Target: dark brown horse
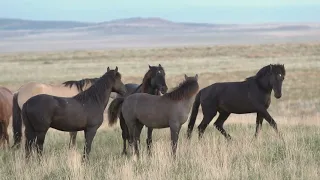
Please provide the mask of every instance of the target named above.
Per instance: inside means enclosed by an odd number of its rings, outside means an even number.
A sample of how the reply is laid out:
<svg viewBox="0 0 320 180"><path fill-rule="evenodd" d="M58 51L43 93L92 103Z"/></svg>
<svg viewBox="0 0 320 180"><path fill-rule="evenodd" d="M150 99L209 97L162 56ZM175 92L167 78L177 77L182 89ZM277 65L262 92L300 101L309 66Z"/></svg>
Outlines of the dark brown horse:
<svg viewBox="0 0 320 180"><path fill-rule="evenodd" d="M219 115L214 125L227 139L231 139L231 136L224 130L223 125L231 113L240 114L253 113L257 113L255 138L258 136L262 126L263 118L270 124L279 135L276 123L267 110L271 102L271 92L273 89L275 98L279 99L282 95L282 83L285 77L285 70L284 65L275 64L273 65L270 64L260 69L255 76L250 77L241 82L228 82L216 83L202 89L197 95L193 106L187 133L189 138L190 138L196 119L198 112L199 105L201 104L203 115L203 119L198 127L199 133L199 138L201 138L205 130L208 125L219 111Z"/></svg>
<svg viewBox="0 0 320 180"><path fill-rule="evenodd" d="M32 97L24 103L22 110L22 118L25 124L26 150L26 157L29 157L34 142L36 146L38 154L42 154L44 140L49 127L62 131L74 132L75 131L84 131L85 135L85 144L83 158L84 159L88 156L91 150L91 145L97 130L101 125L103 121L103 112L108 103L111 91L123 94L127 93L125 87L121 80L121 76L117 68L114 70L110 70L108 66L107 72L102 76L88 89L70 98L53 96L45 94L36 95Z"/></svg>
<svg viewBox="0 0 320 180"><path fill-rule="evenodd" d="M182 125L187 121L190 110L195 96L198 91L199 87L198 82L198 74L194 77L187 77L185 74L185 80L177 87L172 91L161 96L152 95L145 93L141 93L133 94L125 98L122 107L122 114L129 131L130 139L129 143L130 145L134 144L134 150L135 154L139 156L139 151L137 142L139 139L142 128L144 125L151 128L156 128L161 129L170 127L172 147L172 152L175 157L176 152L178 139L180 130Z"/></svg>
<svg viewBox="0 0 320 180"><path fill-rule="evenodd" d="M137 88L132 90L128 90L127 96L131 94L138 93L146 93L154 95L160 95L160 91L162 94L166 93L168 88L167 87L165 79L165 72L163 67L162 67L160 63L159 66L150 66L149 64L149 69L145 75L142 82ZM119 96L113 100L110 105L108 109L108 113L109 125L111 126L115 123L117 119L119 114L120 114L119 119L120 117L120 126L122 130L123 146L123 150L122 154L127 154L126 147L126 141L129 140L129 133L127 127L123 118L121 114L122 98L123 97ZM152 139L152 128L148 128L148 135L147 140L148 150L150 150Z"/></svg>
<svg viewBox="0 0 320 180"><path fill-rule="evenodd" d="M22 137L22 127L23 125L21 117L21 110L24 103L30 98L39 94L46 94L54 96L65 97L72 97L83 91L87 89L96 82L98 78L93 78L91 79L84 79L77 81L67 81L61 84L55 85L51 84L47 84L36 82L31 82L27 83L22 86L14 93L13 100L12 113L13 111L12 117L13 137L14 143L12 147L15 148L19 148L21 143ZM75 145L76 136L77 132L70 132L70 140L69 145L70 147Z"/></svg>
<svg viewBox="0 0 320 180"><path fill-rule="evenodd" d="M9 140L8 129L10 117L12 116L12 105L13 93L8 89L4 87L0 87L0 147L4 146L5 144L6 143L7 143L7 147L9 147Z"/></svg>

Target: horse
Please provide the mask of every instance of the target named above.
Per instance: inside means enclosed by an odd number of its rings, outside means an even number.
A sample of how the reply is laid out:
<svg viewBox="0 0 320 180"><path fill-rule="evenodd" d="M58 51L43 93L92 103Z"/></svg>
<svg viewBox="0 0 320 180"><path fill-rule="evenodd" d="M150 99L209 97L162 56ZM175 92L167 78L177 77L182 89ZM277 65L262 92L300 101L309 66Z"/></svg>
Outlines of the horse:
<svg viewBox="0 0 320 180"><path fill-rule="evenodd" d="M161 96L152 95L145 93L141 93L133 94L125 98L122 107L122 113L129 132L130 139L129 144L131 147L134 146L134 152L139 158L139 150L137 142L140 136L141 131L143 126L160 129L170 127L171 137L172 153L175 158L176 154L177 144L180 130L182 125L187 121L188 117L194 98L197 93L199 89L198 78L198 74L193 77L189 77L185 74L185 80L178 85L174 90Z"/></svg>
<svg viewBox="0 0 320 180"><path fill-rule="evenodd" d="M0 147L5 146L5 142L6 143L8 148L9 146L9 138L8 129L10 117L12 116L12 105L13 93L8 89L4 87L0 87Z"/></svg>
<svg viewBox="0 0 320 180"><path fill-rule="evenodd" d="M22 133L22 127L21 110L24 103L30 98L39 94L45 94L62 97L71 97L87 89L93 85L99 78L87 78L77 81L72 80L64 82L60 85L52 85L34 82L30 82L22 86L14 93L13 98L13 103L12 110L13 114L12 116L13 124L12 122L14 144L11 148L19 148L21 143ZM70 132L70 136L69 147L75 146L77 132Z"/></svg>
<svg viewBox="0 0 320 180"><path fill-rule="evenodd" d="M141 87L144 82L142 82L142 84L129 83L125 84L125 85L127 89L127 95L130 94L138 92L145 92L143 91L149 92L152 94L159 95L159 89L164 88L168 88L165 86L161 86L159 83L159 87L156 87L157 81L155 78L155 77L157 74L157 72L164 76L165 78L165 72L163 67L162 67L160 63L158 66L150 66L149 64L149 70L153 71L152 72L150 75L154 76L151 78L147 76L149 71L145 74L144 78L147 78L143 80L145 80L148 86L144 86L146 87L144 88ZM112 92L110 96L110 98L115 99L119 97L124 97L114 92ZM140 87L142 88L139 88Z"/></svg>
<svg viewBox="0 0 320 180"><path fill-rule="evenodd" d="M282 95L282 84L285 78L286 73L284 65L276 64L272 64L265 66L258 71L255 76L251 76L240 82L223 82L215 83L200 90L195 99L190 117L190 120L188 125L187 134L188 139L190 139L191 135L196 119L198 113L198 109L201 103L203 115L203 119L198 127L199 139L201 139L206 128L219 111L219 115L217 119L214 123L215 126L227 140L231 140L231 136L224 130L223 125L231 113L238 114L257 113L256 120L256 127L255 138L257 138L262 127L263 117L270 124L283 141L282 137L278 130L276 122L267 111L271 103L271 92L274 91L274 96L276 99L280 99Z"/></svg>
<svg viewBox="0 0 320 180"><path fill-rule="evenodd" d="M166 84L165 77L165 72L163 67L162 67L160 63L158 66L150 66L149 64L149 69L147 73L145 75L141 84L135 89L129 89L126 95L127 96L131 94L138 93L146 93L154 95L158 95L166 93L168 89ZM123 97L119 96L113 100L110 104L108 110L108 118L109 126L111 126L116 123L119 114L121 115L119 116L120 122L120 126L122 130L123 145L123 149L122 153L123 155L127 154L126 147L126 141L129 140L129 133L126 125L121 113L121 107L123 102L122 99ZM152 133L153 129L152 128L148 128L147 135L147 141L146 139L148 150L150 151L152 140ZM130 86L134 87L134 83Z"/></svg>
<svg viewBox="0 0 320 180"><path fill-rule="evenodd" d="M91 145L97 130L101 125L103 121L103 114L108 102L111 91L124 95L126 92L125 86L121 80L121 75L118 71L118 67L114 70L110 70L108 66L107 72L103 75L88 89L72 97L61 97L44 94L40 94L32 97L23 104L22 111L22 117L25 127L26 145L25 143L26 157L28 159L35 143L37 154L41 156L46 133L50 127L62 131L67 131L71 132L84 130L85 136L85 143L83 157L82 155L82 160L87 160L91 149Z"/></svg>

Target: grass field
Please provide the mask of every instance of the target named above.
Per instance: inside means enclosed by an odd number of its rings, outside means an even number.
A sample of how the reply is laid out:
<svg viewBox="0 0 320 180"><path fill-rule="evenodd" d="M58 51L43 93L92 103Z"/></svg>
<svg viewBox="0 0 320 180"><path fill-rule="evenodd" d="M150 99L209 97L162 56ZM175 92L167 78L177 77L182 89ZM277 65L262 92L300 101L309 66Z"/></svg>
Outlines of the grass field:
<svg viewBox="0 0 320 180"><path fill-rule="evenodd" d="M146 155L145 139L146 131L142 132L141 142L142 156L138 162L120 155L122 146L121 133L118 125L114 128L108 127L106 123L100 128L94 140L90 163L86 165L81 165L80 160L83 147L83 133L79 134L77 150L68 150L69 133L50 130L46 138L44 156L40 164L36 161L25 162L23 149L15 152L7 151L0 151L0 179L317 179L320 174L320 67L320 44L309 44L246 45L176 48L148 49L130 49L122 50L28 53L0 54L0 60L2 64L1 69L0 85L9 87L13 92L28 81L34 81L46 83L59 83L69 80L79 80L83 78L99 77L105 72L108 66L112 68L118 66L125 83L133 82L140 83L149 65L156 65L160 63L165 68L167 83L170 89L183 79L183 74L192 75L198 73L200 86L204 87L218 81L242 81L247 77L253 75L262 67L271 63L278 63L285 64L287 73L283 86L283 97L277 100L273 97L269 111L279 125L279 130L284 134L285 144L280 141L273 130L264 121L261 137L253 142L255 115L231 115L224 126L235 140L228 144L219 132L211 125L207 128L203 141L198 141L195 130L190 143L186 139L186 123L180 133L177 155L177 160L173 161L170 155L169 129L154 130L154 145L152 158ZM199 112L197 123L201 120L201 112Z"/></svg>

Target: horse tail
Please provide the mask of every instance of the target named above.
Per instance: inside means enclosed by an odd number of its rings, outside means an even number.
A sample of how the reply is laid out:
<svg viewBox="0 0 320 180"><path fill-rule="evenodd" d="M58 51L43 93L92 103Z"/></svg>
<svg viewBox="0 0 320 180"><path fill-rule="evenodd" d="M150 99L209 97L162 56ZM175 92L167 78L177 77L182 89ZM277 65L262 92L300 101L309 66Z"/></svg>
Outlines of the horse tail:
<svg viewBox="0 0 320 180"><path fill-rule="evenodd" d="M118 118L121 107L124 100L124 98L123 97L119 97L115 99L110 103L108 110L108 118L109 126L110 126L114 125L117 121L117 117Z"/></svg>
<svg viewBox="0 0 320 180"><path fill-rule="evenodd" d="M13 97L12 115L12 123L13 133L14 145L11 147L19 147L21 142L22 134L22 125L21 110L18 104L18 93L15 93Z"/></svg>
<svg viewBox="0 0 320 180"><path fill-rule="evenodd" d="M196 96L192 109L191 115L189 121L187 132L187 136L190 140L191 137L191 134L195 123L199 108L200 104L200 102L201 90Z"/></svg>

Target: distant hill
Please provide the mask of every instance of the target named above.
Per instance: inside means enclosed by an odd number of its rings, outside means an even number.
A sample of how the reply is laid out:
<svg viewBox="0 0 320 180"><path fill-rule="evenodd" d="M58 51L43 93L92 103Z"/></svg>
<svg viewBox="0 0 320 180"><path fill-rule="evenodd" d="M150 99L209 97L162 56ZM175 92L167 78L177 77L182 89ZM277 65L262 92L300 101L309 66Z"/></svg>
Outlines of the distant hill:
<svg viewBox="0 0 320 180"><path fill-rule="evenodd" d="M85 49L131 47L146 47L205 44L255 43L286 42L307 42L320 40L320 23L275 23L253 24L225 24L182 22L176 22L156 17L145 18L137 17L120 19L108 21L91 23L89 22L64 21L40 21L20 19L16 19L0 18L0 52L26 51L31 50Z"/></svg>
<svg viewBox="0 0 320 180"><path fill-rule="evenodd" d="M293 30L306 29L311 28L310 25L302 24L261 24L257 25L223 24L196 23L182 22L175 22L155 17L148 18L134 17L133 18L119 19L109 21L93 23L86 22L68 21L41 21L18 19L0 18L0 30L10 31L11 30L54 30L66 30L70 29L77 30L98 30L114 32L116 30L123 31L123 29L131 30L135 30L131 28L137 28L136 30L147 29L157 30L156 28L161 31L165 30L170 31L182 31L180 30L187 31L199 30L220 31L218 30L228 31L255 30L270 30L274 29L279 30ZM113 30L107 30L111 28Z"/></svg>
<svg viewBox="0 0 320 180"><path fill-rule="evenodd" d="M30 20L16 19L4 18L0 18L0 30L35 30L54 29L65 29L79 27L85 27L90 25L94 23L79 22L73 21L38 21Z"/></svg>

